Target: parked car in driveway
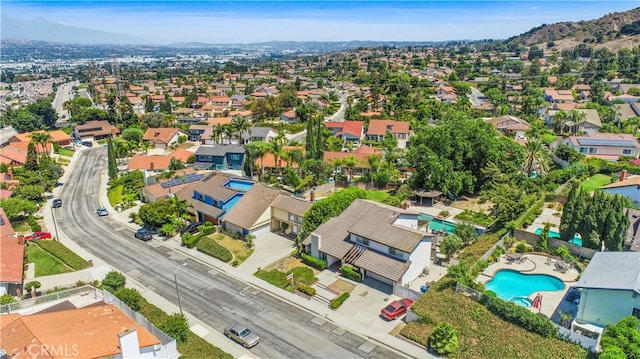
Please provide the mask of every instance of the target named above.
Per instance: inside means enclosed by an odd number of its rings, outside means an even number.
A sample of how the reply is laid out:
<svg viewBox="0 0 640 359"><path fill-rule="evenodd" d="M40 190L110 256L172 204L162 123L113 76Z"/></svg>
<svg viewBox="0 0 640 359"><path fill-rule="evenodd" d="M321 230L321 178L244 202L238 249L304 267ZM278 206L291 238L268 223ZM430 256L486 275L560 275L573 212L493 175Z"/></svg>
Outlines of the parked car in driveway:
<svg viewBox="0 0 640 359"><path fill-rule="evenodd" d="M62 206L62 200L58 198L57 198L52 201L52 207L54 208L58 208Z"/></svg>
<svg viewBox="0 0 640 359"><path fill-rule="evenodd" d="M153 237L152 232L147 229L143 228L142 228L135 232L135 238L145 241L148 241L153 239Z"/></svg>
<svg viewBox="0 0 640 359"><path fill-rule="evenodd" d="M243 345L246 348L251 348L259 343L259 337L248 328L246 326L239 324L231 324L224 329L224 335L231 339L232 339Z"/></svg>
<svg viewBox="0 0 640 359"><path fill-rule="evenodd" d="M414 302L410 299L405 298L394 301L381 310L381 314L380 315L384 318L388 320L394 320L405 314L407 310Z"/></svg>
<svg viewBox="0 0 640 359"><path fill-rule="evenodd" d="M202 222L192 222L181 229L180 232L181 235L187 233L195 234L196 233L199 231L198 228L199 226L205 224Z"/></svg>
<svg viewBox="0 0 640 359"><path fill-rule="evenodd" d="M51 233L50 232L46 232L38 231L39 232L34 232L34 233L30 235L25 237L25 240L38 240L51 239L52 237Z"/></svg>
<svg viewBox="0 0 640 359"><path fill-rule="evenodd" d="M100 216L107 216L108 214L108 212L106 208L102 207L96 210L96 213Z"/></svg>

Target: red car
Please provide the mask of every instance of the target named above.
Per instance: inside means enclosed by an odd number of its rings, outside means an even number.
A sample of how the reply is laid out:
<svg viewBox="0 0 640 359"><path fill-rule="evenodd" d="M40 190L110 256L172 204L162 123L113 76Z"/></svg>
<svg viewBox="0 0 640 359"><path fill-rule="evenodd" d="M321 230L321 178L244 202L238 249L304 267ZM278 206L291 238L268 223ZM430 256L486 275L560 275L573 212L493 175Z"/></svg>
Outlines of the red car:
<svg viewBox="0 0 640 359"><path fill-rule="evenodd" d="M388 320L392 320L396 319L405 314L408 308L413 304L412 300L405 298L398 300L394 301L381 310L381 314L380 315L384 318Z"/></svg>
<svg viewBox="0 0 640 359"><path fill-rule="evenodd" d="M31 235L25 237L25 240L38 240L51 239L52 237L51 233L49 232L44 232L38 231L40 232L36 232Z"/></svg>

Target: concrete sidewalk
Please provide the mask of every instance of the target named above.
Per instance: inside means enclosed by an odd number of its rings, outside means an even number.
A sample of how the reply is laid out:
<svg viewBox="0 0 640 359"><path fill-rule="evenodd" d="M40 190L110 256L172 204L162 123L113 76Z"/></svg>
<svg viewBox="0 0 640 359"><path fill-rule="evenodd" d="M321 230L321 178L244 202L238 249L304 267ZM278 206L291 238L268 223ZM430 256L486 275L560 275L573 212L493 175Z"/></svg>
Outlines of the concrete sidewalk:
<svg viewBox="0 0 640 359"><path fill-rule="evenodd" d="M264 267L285 256L293 250L289 241L285 239L279 242L277 251L269 252L261 244L257 244L256 252L260 250L260 254L255 253L244 263L237 268L198 251L194 249L190 249L182 246L177 236L168 240L154 239L153 245L165 246L205 265L216 268L235 278L251 285L300 308L327 320L338 326L360 335L370 340L406 356L417 358L434 357L422 348L390 335L366 324L371 318L361 318L349 316L343 315L316 301L310 301L295 294L276 287L252 275L258 267ZM254 354L232 342L203 322L185 312L191 326L192 331L211 343L236 357L256 358ZM102 174L100 194L100 204L109 210L109 216L120 223L136 231L140 227L129 220L129 213L138 209L136 208L121 212L116 211L109 203L107 196L106 185L108 178L106 168ZM169 313L179 312L177 306L142 286L133 279L128 277L126 282L132 287L138 289L148 301ZM93 260L94 267L110 267L99 258L94 257L70 239L64 233L59 232L61 242L82 257ZM79 280L84 280L88 275L78 271L76 280L72 275L60 277L58 286L73 284ZM43 211L45 223L48 229L53 229L53 222L49 208ZM60 181L65 183L75 164L76 152L74 159L66 169L64 174ZM56 197L65 186L53 189ZM56 284L56 280L52 279L46 283Z"/></svg>

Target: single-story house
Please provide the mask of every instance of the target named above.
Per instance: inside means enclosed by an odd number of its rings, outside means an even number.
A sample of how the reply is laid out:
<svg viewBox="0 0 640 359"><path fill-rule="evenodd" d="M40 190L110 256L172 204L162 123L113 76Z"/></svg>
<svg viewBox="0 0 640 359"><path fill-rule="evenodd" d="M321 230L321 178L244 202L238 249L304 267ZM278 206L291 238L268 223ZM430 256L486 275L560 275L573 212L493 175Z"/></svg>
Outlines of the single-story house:
<svg viewBox="0 0 640 359"><path fill-rule="evenodd" d="M388 130L397 139L399 148L403 149L407 147L410 131L410 127L409 122L388 120L370 120L366 135L368 140L379 142L383 140Z"/></svg>
<svg viewBox="0 0 640 359"><path fill-rule="evenodd" d="M431 260L431 247L434 236L418 228L418 215L399 208L367 200L357 199L340 215L319 226L303 243L307 252L315 257L326 261L328 266L335 267L349 266L361 274L362 278L370 278L391 286L394 293L402 286L410 284L429 268Z"/></svg>
<svg viewBox="0 0 640 359"><path fill-rule="evenodd" d="M256 183L247 191L241 199L224 217L222 224L225 229L243 236L252 235L256 237L270 232L271 226L271 206L278 196L282 195L286 192L258 183Z"/></svg>
<svg viewBox="0 0 640 359"><path fill-rule="evenodd" d="M0 208L0 296L7 294L15 296L22 295L24 260L25 251L24 236L16 236L12 226L3 208Z"/></svg>
<svg viewBox="0 0 640 359"><path fill-rule="evenodd" d="M177 143L178 143L180 137L188 138L188 134L180 129L174 128L148 128L145 132L143 136L143 141L148 141L157 149L166 149Z"/></svg>
<svg viewBox="0 0 640 359"><path fill-rule="evenodd" d="M581 291L577 314L571 328L594 333L601 333L606 325L617 323L623 317L631 315L640 319L640 252L596 252L575 286Z"/></svg>
<svg viewBox="0 0 640 359"><path fill-rule="evenodd" d="M73 138L61 130L56 130L54 131L46 132L50 135L50 139L48 142L54 143L61 146L66 146L71 144ZM36 131L34 132L26 132L21 134L17 134L10 138L9 141L11 143L20 142L24 142L28 143L32 141L32 137L34 133L42 133L46 131Z"/></svg>
<svg viewBox="0 0 640 359"><path fill-rule="evenodd" d="M502 134L511 136L515 138L522 139L526 139L525 132L531 128L530 124L526 121L517 117L509 115L504 115L499 117L493 118L490 120L495 129L502 133Z"/></svg>
<svg viewBox="0 0 640 359"><path fill-rule="evenodd" d="M570 136L564 139L562 143L589 157L594 157L616 162L620 156L629 156L638 158L640 151L640 144L635 136L631 134L592 133L588 133L581 136Z"/></svg>
<svg viewBox="0 0 640 359"><path fill-rule="evenodd" d="M278 135L272 128L268 127L250 127L248 131L243 131L241 134L242 140L246 143L257 141L264 142L269 142L273 139L277 137Z"/></svg>
<svg viewBox="0 0 640 359"><path fill-rule="evenodd" d="M295 123L300 122L300 118L296 115L295 109L291 109L284 112L280 115L280 121L282 122L291 123Z"/></svg>

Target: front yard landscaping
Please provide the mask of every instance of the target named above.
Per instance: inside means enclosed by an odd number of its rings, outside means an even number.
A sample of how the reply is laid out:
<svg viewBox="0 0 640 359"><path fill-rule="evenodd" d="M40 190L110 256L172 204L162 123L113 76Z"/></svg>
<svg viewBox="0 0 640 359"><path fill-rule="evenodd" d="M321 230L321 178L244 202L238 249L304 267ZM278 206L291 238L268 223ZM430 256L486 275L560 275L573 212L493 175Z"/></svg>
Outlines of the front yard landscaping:
<svg viewBox="0 0 640 359"><path fill-rule="evenodd" d="M272 284L277 287L294 292L297 285L310 286L319 280L314 275L318 272L312 268L307 266L297 259L289 257L282 260L270 267L265 269L259 269L254 275L259 278L264 280ZM287 279L287 275L293 274L293 281L296 286L293 286Z"/></svg>
<svg viewBox="0 0 640 359"><path fill-rule="evenodd" d="M28 243L26 250L26 259L27 263L34 263L35 267L35 277L64 273L74 271L72 269L59 259L44 250L34 243Z"/></svg>
<svg viewBox="0 0 640 359"><path fill-rule="evenodd" d="M195 246L199 251L219 259L226 263L231 262L232 266L237 266L243 262L254 252L254 248L248 248L246 242L238 239L231 238L221 233L218 233L207 236L197 235L194 237L203 236L195 242ZM183 235L183 240L185 236Z"/></svg>
<svg viewBox="0 0 640 359"><path fill-rule="evenodd" d="M235 266L239 265L245 261L254 251L254 248L247 248L247 242L240 240L231 238L221 233L218 233L211 236L215 241L225 248L233 253L234 257L233 262Z"/></svg>
<svg viewBox="0 0 640 359"><path fill-rule="evenodd" d="M423 345L427 345L427 339L438 323L443 322L450 323L457 331L461 346L455 354L456 358L588 358L588 352L580 346L568 343L556 338L545 338L499 318L482 305L454 291L455 281L449 278L443 278L412 305L412 310L422 318L418 321L410 322L400 331L402 335Z"/></svg>
<svg viewBox="0 0 640 359"><path fill-rule="evenodd" d="M63 262L74 270L79 270L87 268L91 265L89 262L76 254L58 241L52 240L45 240L43 241L35 242L38 246L58 259Z"/></svg>

